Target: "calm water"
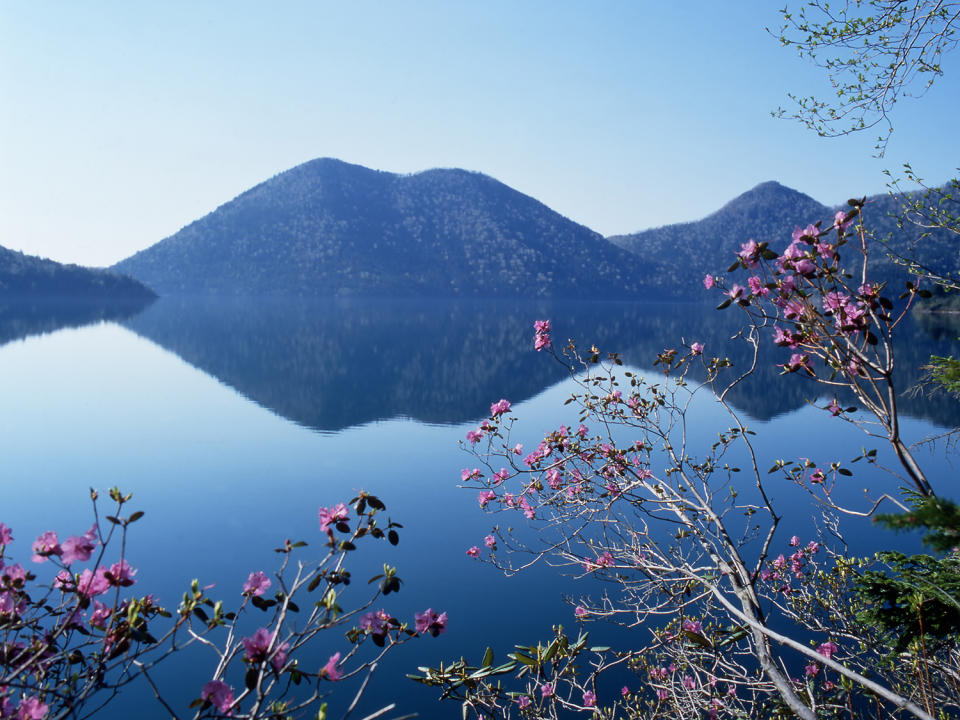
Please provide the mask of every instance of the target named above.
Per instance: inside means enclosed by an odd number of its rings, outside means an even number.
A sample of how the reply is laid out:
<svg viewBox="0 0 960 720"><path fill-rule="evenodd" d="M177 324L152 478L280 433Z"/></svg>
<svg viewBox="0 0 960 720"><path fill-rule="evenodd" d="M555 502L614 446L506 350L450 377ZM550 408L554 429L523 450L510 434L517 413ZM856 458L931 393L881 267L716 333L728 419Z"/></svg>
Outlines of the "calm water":
<svg viewBox="0 0 960 720"><path fill-rule="evenodd" d="M315 508L347 500L361 487L379 495L404 528L398 548L383 545L357 556L356 578L377 572L384 561L398 567L405 588L386 605L400 618L429 606L449 612L449 631L400 648L379 671L368 705L402 699L400 708L434 718L458 715L455 706L437 706L434 693L402 678L417 666L481 654L488 643L502 656L514 641L535 642L557 622L575 625L565 593L596 591L544 567L509 579L463 555L489 531L492 520L478 510L474 491L457 489L460 469L471 462L457 444L499 397L511 399L528 443L572 417L561 408L572 387L562 368L532 350L532 321L549 316L557 338L572 336L621 353L625 361L648 373L653 355L685 338L715 352L736 331L736 316L693 306L416 303L229 301L163 299L140 311L40 306L0 308L0 436L3 455L0 519L15 529L14 557L26 562L29 542L45 529L77 535L90 526L88 488L122 487L147 514L133 529L129 552L140 586L173 607L192 577L216 584L215 595L239 600L239 587L251 570L274 568L274 549L286 538L320 542ZM759 379L734 398L762 439L764 456L847 460L868 442L864 435L804 404L813 389L796 378L777 379L772 355ZM951 353L957 329L912 321L901 357L905 387L926 355ZM158 678L170 698L184 708L208 678L214 657L200 654L166 666ZM917 440L959 421L952 400L905 400L906 434ZM165 717L159 705L128 692L101 717ZM810 514L792 486L775 493L783 507L800 507L783 527L783 542L796 531L809 536ZM920 456L940 488L955 474L941 447ZM723 419L717 409L705 404L696 411L703 445L710 445ZM860 474L842 493L853 502L870 483L875 494L890 480ZM878 540L864 527L853 551L872 552ZM347 643L334 635L316 652L321 661ZM331 713L338 716L348 699L343 692L331 700ZM735 344L722 355L742 357ZM894 541L916 547L915 538ZM362 598L363 582L351 587Z"/></svg>

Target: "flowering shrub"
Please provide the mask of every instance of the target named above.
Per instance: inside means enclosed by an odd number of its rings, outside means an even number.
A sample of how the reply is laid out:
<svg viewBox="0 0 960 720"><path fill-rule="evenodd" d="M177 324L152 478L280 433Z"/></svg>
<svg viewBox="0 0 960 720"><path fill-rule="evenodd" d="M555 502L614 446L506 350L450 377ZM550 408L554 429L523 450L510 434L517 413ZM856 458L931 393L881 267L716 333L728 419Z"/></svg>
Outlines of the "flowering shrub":
<svg viewBox="0 0 960 720"><path fill-rule="evenodd" d="M113 513L100 519L97 492L91 491L95 523L86 533L61 541L55 531L43 532L32 545L32 562L54 566L50 583L13 561L14 530L0 522L0 718L31 719L84 716L84 708L101 706L135 678L144 677L170 715L176 714L150 673L161 662L190 645L203 645L214 652L209 679L197 690L193 717L276 718L298 715L312 707L325 716L330 683L370 671L385 653L415 636L444 632L448 618L429 609L415 617L415 629L376 605L381 598L401 588L396 570L386 565L374 592L347 611L340 605L351 578L347 558L365 538L398 544L400 524L381 518L386 506L375 496L362 492L347 504L319 508L319 522L326 548L315 558L300 558L306 543L286 541L277 551L281 556L280 568L270 574L256 569L238 588L234 611L194 580L176 611L168 611L140 589L138 573L126 557L129 527L144 515L139 511L124 515L130 496L112 489ZM304 666L298 658L320 632L340 630L340 647L320 668Z"/></svg>
<svg viewBox="0 0 960 720"><path fill-rule="evenodd" d="M574 639L558 626L549 642L519 646L498 666L490 649L478 666L462 661L426 670L416 678L462 704L464 717L558 717L572 710L624 718L753 717L789 714L808 719L841 713L874 717L881 707L922 718L960 709L954 687L960 666L960 646L954 636L936 649L914 646L892 655L896 639L876 624L862 622L874 599L859 593L857 584L867 571L883 568L879 560L847 560L818 538L780 537L783 512L770 485L786 478L814 496L824 509L822 522L839 538L844 509L832 501L833 484L852 471L837 459L778 461L766 472L747 425L725 399L756 365L761 341L787 348L782 373L816 381L837 394L825 407L828 417L865 423L840 403L841 391L850 392L880 427L918 496L932 497L933 488L900 437L893 379L893 333L920 289L908 283L900 309L867 276L867 254L862 232L847 234L863 203L855 202L825 231L815 224L796 231L789 246L779 255L763 243L745 242L729 272L749 271L747 279L706 276L704 285L726 295L721 307L739 306L751 320L741 337L753 348L752 361L743 371L698 341L662 351L655 361L665 377L651 379L625 369L616 353L605 356L595 346L581 353L571 342L558 351L547 320L535 323L534 346L574 369L571 420L547 433L532 451L515 442L520 423L497 403L464 447L476 457L460 480L476 491L479 507L491 514L520 513L535 531L532 542L512 531L508 520L466 552L513 573L544 557L575 575L605 580L611 589L598 598L579 598L572 613L576 623L604 620L623 625L626 648L588 647L585 631ZM726 411L731 423L709 447L693 447L690 429L704 403L715 403ZM615 694L604 691L605 676L630 672L635 679ZM856 250L858 279L840 263L843 248ZM852 459L876 463L876 450ZM868 516L877 506L855 511Z"/></svg>

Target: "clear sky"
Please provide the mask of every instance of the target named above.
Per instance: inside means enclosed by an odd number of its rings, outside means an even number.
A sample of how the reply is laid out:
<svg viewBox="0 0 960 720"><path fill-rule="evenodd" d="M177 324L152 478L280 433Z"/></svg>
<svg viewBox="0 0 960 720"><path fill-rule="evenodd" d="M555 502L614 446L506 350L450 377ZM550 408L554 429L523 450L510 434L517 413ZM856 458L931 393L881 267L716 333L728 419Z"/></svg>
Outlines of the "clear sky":
<svg viewBox="0 0 960 720"><path fill-rule="evenodd" d="M899 105L893 141L884 160L872 158L874 135L822 140L792 121L771 119L770 111L788 102L786 94L827 90L826 78L764 31L778 24L777 4L768 0L725 2L510 0L231 2L165 0L159 3L8 0L0 4L0 244L60 261L107 266L165 237L264 179L312 158L328 156L378 169L407 173L435 167L458 167L485 172L607 236L702 217L756 184L772 178L828 204L885 190L884 167L895 171L907 160L928 180L941 183L956 174L960 71L956 54L946 60L947 74L923 100Z"/></svg>

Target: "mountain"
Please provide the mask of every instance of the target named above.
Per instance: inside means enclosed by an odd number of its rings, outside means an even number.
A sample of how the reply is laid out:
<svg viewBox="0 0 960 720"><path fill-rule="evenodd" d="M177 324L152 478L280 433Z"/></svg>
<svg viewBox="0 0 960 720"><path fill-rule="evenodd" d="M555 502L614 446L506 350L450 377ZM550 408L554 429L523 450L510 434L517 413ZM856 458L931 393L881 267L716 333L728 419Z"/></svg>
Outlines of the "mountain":
<svg viewBox="0 0 960 720"><path fill-rule="evenodd" d="M640 291L638 274L625 271L635 258L598 234L559 215L542 204L485 175L457 169L435 169L411 175L397 175L325 158L310 161L265 181L169 237L117 264L114 269L134 276L164 294L332 296L367 295L378 296L553 297L628 298Z"/></svg>
<svg viewBox="0 0 960 720"><path fill-rule="evenodd" d="M112 271L86 268L71 264L67 265L0 247L0 298L58 298L85 299L101 301L114 300L143 300L157 297L153 291L136 280Z"/></svg>
<svg viewBox="0 0 960 720"><path fill-rule="evenodd" d="M714 213L698 221L676 224L608 238L613 243L635 254L634 267L639 271L656 262L664 263L663 272L648 278L648 290L655 290L659 296L687 296L692 283L697 285L705 274L723 274L744 242L751 239L770 242L772 249L781 250L789 244L794 227L818 221L829 227L838 208L849 209L847 205L828 207L801 193L773 181L763 183L739 196ZM901 201L898 197L884 194L870 197L864 208L865 226L870 237L871 277L876 280L901 281L908 279L907 273L887 256L888 251L915 257L932 267L954 272L960 268L957 235L944 230L936 231L921 240L923 230L908 223L898 228L897 217L900 213Z"/></svg>

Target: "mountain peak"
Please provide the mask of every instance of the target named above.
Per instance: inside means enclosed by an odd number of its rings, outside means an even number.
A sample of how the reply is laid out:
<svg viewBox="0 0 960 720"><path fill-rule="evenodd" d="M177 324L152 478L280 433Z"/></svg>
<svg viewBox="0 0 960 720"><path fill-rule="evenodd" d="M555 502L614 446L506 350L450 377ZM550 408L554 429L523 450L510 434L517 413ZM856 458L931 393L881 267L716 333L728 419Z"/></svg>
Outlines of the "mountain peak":
<svg viewBox="0 0 960 720"><path fill-rule="evenodd" d="M594 232L567 219L537 201L485 175L454 168L440 168L409 175L382 172L330 158L317 158L274 176L150 248L120 262L116 267L148 282L161 293L321 296L342 295L417 296L594 297L600 287L604 296L624 298L637 296L640 280L623 270L631 256Z"/></svg>

